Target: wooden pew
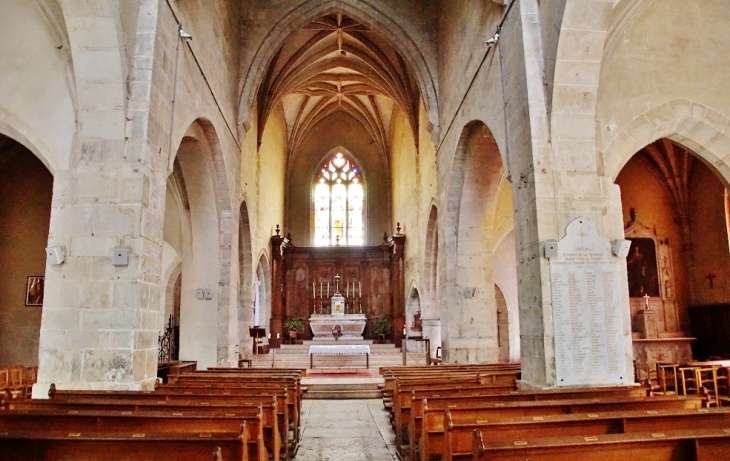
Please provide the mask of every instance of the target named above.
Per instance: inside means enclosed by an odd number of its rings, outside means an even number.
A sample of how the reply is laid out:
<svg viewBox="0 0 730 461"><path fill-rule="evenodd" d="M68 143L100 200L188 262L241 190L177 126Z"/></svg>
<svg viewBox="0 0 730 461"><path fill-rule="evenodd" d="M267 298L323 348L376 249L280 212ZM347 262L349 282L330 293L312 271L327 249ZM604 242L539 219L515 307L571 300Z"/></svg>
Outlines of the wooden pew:
<svg viewBox="0 0 730 461"><path fill-rule="evenodd" d="M646 433L610 434L595 436L575 436L517 441L484 443L481 431L475 430L473 461L523 461L527 459L538 461L563 461L567 459L579 459L583 461L627 460L668 461L713 461L725 459L730 448L730 428L718 428Z"/></svg>
<svg viewBox="0 0 730 461"><path fill-rule="evenodd" d="M236 433L221 433L209 434L202 438L199 434L158 433L154 432L139 433L93 432L85 433L62 431L55 431L42 428L36 428L30 431L10 430L0 432L0 459L13 460L29 460L60 461L74 460L95 461L108 461L112 453L124 454L118 458L127 461L164 461L177 460L196 461L225 460L248 461L244 429Z"/></svg>
<svg viewBox="0 0 730 461"><path fill-rule="evenodd" d="M392 412L392 424L396 434L397 450L410 445L413 441L413 432L409 430L414 412L414 405L418 406L415 410L420 417L422 411L421 406L424 396L457 395L507 395L516 388L514 381L507 380L503 383L487 385L469 382L463 383L422 385L419 380L419 384L398 383L396 387L397 391Z"/></svg>
<svg viewBox="0 0 730 461"><path fill-rule="evenodd" d="M146 411L133 412L96 410L52 411L44 410L6 411L0 412L0 433L11 431L33 431L39 428L47 430L86 434L100 432L145 434L152 433L185 434L206 438L214 434L224 433L235 434L242 430L245 436L246 456L249 461L269 461L269 453L265 447L263 429L263 413L261 408L252 408L250 412L239 412L235 415L229 415L207 411L192 412Z"/></svg>
<svg viewBox="0 0 730 461"><path fill-rule="evenodd" d="M446 444L442 461L451 461L473 459L474 430L481 431L482 443L505 441L522 441L535 438L577 436L590 436L617 433L662 432L674 430L695 429L711 429L721 427L730 427L730 409L703 409L694 410L664 410L613 412L594 414L577 414L518 417L479 423L468 423L456 424L452 421L449 409L445 411Z"/></svg>
<svg viewBox="0 0 730 461"><path fill-rule="evenodd" d="M522 416L542 416L554 414L595 413L614 411L626 411L687 409L694 410L702 407L703 400L699 397L656 396L658 397L613 399L575 399L538 401L494 402L486 402L480 406L456 407L449 408L451 419L455 424L484 421ZM427 460L432 456L443 456L446 450L445 427L445 413L443 409L429 411L428 399L425 399L423 405L424 411L419 446L420 460Z"/></svg>
<svg viewBox="0 0 730 461"><path fill-rule="evenodd" d="M392 423L396 434L396 445L399 450L411 443L408 437L408 427L410 419L412 392L418 390L426 391L431 390L447 393L467 392L477 388L483 389L483 393L505 393L516 388L516 380L519 376L519 372L498 370L493 372L484 371L474 374L470 373L464 374L460 372L455 375L439 377L398 379L395 385L393 395L393 408L391 414Z"/></svg>
<svg viewBox="0 0 730 461"><path fill-rule="evenodd" d="M488 388L481 391L479 387L462 389L462 392L448 393L431 389L417 390L412 390L410 419L407 430L407 437L410 442L409 451L411 459L418 459L418 444L420 439L424 400L428 399L429 411L441 411L451 408L464 408L479 407L488 402L542 401L560 399L599 399L603 400L612 399L640 398L646 396L646 389L638 386L618 386L616 387L592 388L576 388L572 389L523 391L501 392L497 391L491 392Z"/></svg>
<svg viewBox="0 0 730 461"><path fill-rule="evenodd" d="M293 435L292 443L295 447L299 443L301 404L302 396L300 379L269 377L263 377L258 380L243 379L236 375L232 376L225 374L201 374L197 372L193 374L180 375L174 384L158 384L155 389L159 391L171 388L187 388L190 393L196 392L196 388L201 390L208 389L224 390L241 389L258 389L270 392L277 391L286 393L283 399L287 414L287 423L291 423L291 428ZM280 425L286 431L289 425Z"/></svg>
<svg viewBox="0 0 730 461"><path fill-rule="evenodd" d="M32 402L37 406L44 406L48 408L56 408L52 405L87 409L104 408L109 410L133 411L166 409L180 413L189 410L197 410L214 409L231 413L252 407L261 407L263 412L264 429L267 448L279 457L286 459L292 451L287 441L288 418L285 395L272 390L236 393L230 390L227 394L213 392L203 389L197 389L195 394L186 393L181 389L171 389L169 393L154 391L102 391L80 390L58 390L52 385L49 391L50 400L37 400ZM6 408L25 409L33 406L24 406L16 402L6 402Z"/></svg>

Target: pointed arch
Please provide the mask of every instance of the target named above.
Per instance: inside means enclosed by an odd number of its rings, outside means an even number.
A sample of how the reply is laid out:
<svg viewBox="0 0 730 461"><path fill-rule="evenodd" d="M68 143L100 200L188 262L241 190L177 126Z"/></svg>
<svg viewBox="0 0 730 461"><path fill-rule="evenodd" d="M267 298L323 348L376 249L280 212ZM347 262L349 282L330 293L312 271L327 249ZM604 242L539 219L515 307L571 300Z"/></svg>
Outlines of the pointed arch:
<svg viewBox="0 0 730 461"><path fill-rule="evenodd" d="M444 361L464 363L498 361L497 315L493 277L493 255L496 238L494 227L494 219L498 204L498 191L505 175L500 153L495 139L485 124L479 121L473 121L464 126L455 151L446 191L446 212L443 219L444 241L440 245L439 254L444 255L441 300L441 306L450 306L441 312ZM462 344L464 339L468 339L474 346L456 348L453 343Z"/></svg>
<svg viewBox="0 0 730 461"><path fill-rule="evenodd" d="M237 321L238 325L238 337L237 341L240 351L246 353L252 353L252 344L247 340L248 336L248 328L254 326L254 311L256 304L256 289L253 270L253 262L251 234L249 214L245 200L239 207L239 235L238 239L239 249L238 253L239 257L239 297L237 305L238 313Z"/></svg>
<svg viewBox="0 0 730 461"><path fill-rule="evenodd" d="M702 161L718 172L726 185L730 185L730 160L726 155L730 150L730 140L725 129L730 123L730 119L707 106L681 98L677 98L646 110L618 130L616 135L608 141L603 151L603 160L607 176L615 180L621 170L634 154L645 146L661 138L668 138L691 150Z"/></svg>
<svg viewBox="0 0 730 461"><path fill-rule="evenodd" d="M239 105L239 121L245 126L250 126L252 115L250 111L253 106L259 88L269 66L287 37L311 20L330 13L341 12L367 25L385 37L400 53L415 75L428 118L433 137L437 140L439 135L438 100L436 82L436 58L433 50L419 47L414 38L420 35L410 21L395 21L400 15L385 4L372 5L373 2L358 0L341 0L334 2L327 0L305 0L287 13L273 25L257 49L251 61L254 65L243 63L241 89Z"/></svg>
<svg viewBox="0 0 730 461"><path fill-rule="evenodd" d="M255 308L257 312L255 313L256 325L266 327L270 335L270 324L272 312L271 309L271 280L270 276L271 270L270 262L268 254L263 249L259 254L256 265L254 286L255 294Z"/></svg>

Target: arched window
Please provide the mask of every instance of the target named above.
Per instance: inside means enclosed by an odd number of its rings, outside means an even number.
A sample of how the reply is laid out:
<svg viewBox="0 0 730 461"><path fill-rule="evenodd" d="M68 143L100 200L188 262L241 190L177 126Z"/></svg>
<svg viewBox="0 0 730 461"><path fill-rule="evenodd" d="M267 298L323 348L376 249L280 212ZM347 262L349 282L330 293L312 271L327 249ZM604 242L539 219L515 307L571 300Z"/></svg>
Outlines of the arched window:
<svg viewBox="0 0 730 461"><path fill-rule="evenodd" d="M360 170L354 163L346 158L342 153L338 152L332 157L326 160L318 171L313 193L314 211L314 246L343 245L364 245L364 219L363 215L364 193Z"/></svg>

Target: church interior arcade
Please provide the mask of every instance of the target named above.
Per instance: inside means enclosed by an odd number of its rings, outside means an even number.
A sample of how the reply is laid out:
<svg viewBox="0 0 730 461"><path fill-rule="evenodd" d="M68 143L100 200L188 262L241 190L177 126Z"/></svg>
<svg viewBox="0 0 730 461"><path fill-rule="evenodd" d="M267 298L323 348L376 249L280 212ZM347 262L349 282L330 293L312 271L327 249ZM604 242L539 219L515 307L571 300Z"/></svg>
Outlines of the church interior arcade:
<svg viewBox="0 0 730 461"><path fill-rule="evenodd" d="M723 358L730 350L726 332L730 324L730 197L730 97L725 90L729 15L724 0L553 0L414 0L194 1L172 0L0 0L0 263L0 368L18 364L39 368L33 395L44 396L51 382L68 389L140 390L154 387L162 338L174 345L166 359L196 361L199 369L230 365L259 352L249 334L263 328L262 343L275 350L287 338L286 320L303 320L297 341L315 340L313 318L342 313L364 319L356 339L405 344L404 337L427 337L445 364L520 363L524 387L559 387L564 344L554 321L561 309L555 274L567 248L569 224L585 219L602 242L631 241L626 255L606 250L600 258L606 273L617 274L613 295L599 300L620 324L615 339L590 352L617 351L624 366L618 379L587 375L588 384L628 384L632 360L654 362ZM383 335L374 325L383 317L390 326ZM590 320L575 317L576 329Z"/></svg>

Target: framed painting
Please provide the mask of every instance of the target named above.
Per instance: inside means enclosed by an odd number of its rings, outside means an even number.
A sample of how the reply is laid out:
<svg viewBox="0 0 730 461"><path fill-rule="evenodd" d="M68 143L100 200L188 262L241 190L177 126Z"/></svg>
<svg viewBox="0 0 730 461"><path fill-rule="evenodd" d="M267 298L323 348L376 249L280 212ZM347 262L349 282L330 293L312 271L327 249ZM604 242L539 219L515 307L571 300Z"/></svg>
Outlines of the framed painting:
<svg viewBox="0 0 730 461"><path fill-rule="evenodd" d="M26 295L25 306L43 306L44 286L44 276L28 276L27 279L26 291Z"/></svg>
<svg viewBox="0 0 730 461"><path fill-rule="evenodd" d="M656 297L660 296L659 289L656 250L656 245L654 239L650 238L628 238L632 243L627 261L627 265L629 292L629 297L643 297L647 295L651 297Z"/></svg>

